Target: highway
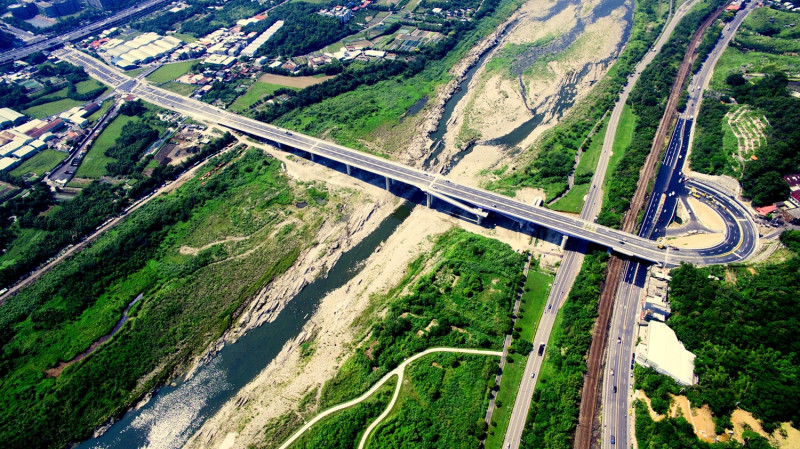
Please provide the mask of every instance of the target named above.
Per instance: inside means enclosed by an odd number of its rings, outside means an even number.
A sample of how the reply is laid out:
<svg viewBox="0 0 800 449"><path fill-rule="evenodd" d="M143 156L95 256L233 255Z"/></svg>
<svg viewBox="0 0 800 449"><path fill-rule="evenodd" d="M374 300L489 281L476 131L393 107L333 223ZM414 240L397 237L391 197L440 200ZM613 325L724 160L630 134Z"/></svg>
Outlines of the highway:
<svg viewBox="0 0 800 449"><path fill-rule="evenodd" d="M644 70L658 53L671 35L676 25L698 0L692 0L679 7L675 14L671 16L654 45L652 51L648 51L634 68L611 113L600 156L580 217L586 220L595 221L602 207L603 192L602 188L611 155L620 118L630 93ZM570 239L565 247L566 251L556 275L547 300L547 305L539 323L533 342L536 351L540 344L548 342L552 331L557 312L564 303L582 265L586 248L585 242ZM503 446L505 448L519 448L522 435L537 381L535 373L539 373L544 357L531 356L528 360L511 415Z"/></svg>
<svg viewBox="0 0 800 449"><path fill-rule="evenodd" d="M65 34L51 37L43 40L35 40L30 44L22 47L16 48L0 54L0 64L22 59L35 52L54 48L74 40L80 39L100 31L106 28L127 20L132 16L136 15L169 2L171 0L150 0L130 7L120 11L106 18L93 23L86 26L77 28Z"/></svg>
<svg viewBox="0 0 800 449"><path fill-rule="evenodd" d="M284 145L335 161L345 165L385 177L388 187L393 180L417 187L432 196L454 204L468 203L473 206L469 210L481 216L488 212L495 212L519 221L532 223L556 230L563 234L596 243L622 254L664 264L668 254L653 241L600 225L588 220L540 207L536 207L496 193L456 183L444 177L319 139L297 133L228 112L205 103L182 96L150 85L144 80L130 78L113 68L77 50L66 48L55 53L58 57L85 68L90 75L124 93L131 93L147 102L196 118L223 125L272 142L279 146ZM746 257L750 254L739 250L721 255L687 251L670 257L670 263L674 264L683 261L701 265L732 262Z"/></svg>
<svg viewBox="0 0 800 449"><path fill-rule="evenodd" d="M687 109L677 123L666 152L640 230L640 235L652 238L663 236L666 228L674 215L678 198L689 195L689 191L693 186L699 193L714 196L715 202L700 198L722 215L726 223L726 238L721 244L699 251L719 254L731 251L742 245L749 254L755 251L757 244L757 230L748 211L725 193L711 184L686 178L682 172L689 154L693 129L693 119L699 109L703 91L708 85L714 66L740 24L755 6L755 2L751 0L750 4L737 14L726 28L717 44L690 83ZM635 345L639 303L647 274L647 265L636 261L626 263L622 286L618 290L611 322L606 355L603 390L603 408L601 445L605 449L631 447L634 432L629 413L632 405L632 361ZM615 439L613 446L610 439L613 435Z"/></svg>

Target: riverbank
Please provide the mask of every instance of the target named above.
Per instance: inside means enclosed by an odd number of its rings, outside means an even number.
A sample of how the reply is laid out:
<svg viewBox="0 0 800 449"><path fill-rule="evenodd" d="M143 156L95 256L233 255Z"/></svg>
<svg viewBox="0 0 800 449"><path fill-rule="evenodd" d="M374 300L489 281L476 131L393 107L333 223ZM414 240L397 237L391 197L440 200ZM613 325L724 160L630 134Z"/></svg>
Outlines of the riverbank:
<svg viewBox="0 0 800 449"><path fill-rule="evenodd" d="M353 324L368 318L381 311L371 309L372 300L399 283L413 260L432 246L432 236L440 234L455 226L508 243L514 250L521 251L530 247L531 236L501 228L488 229L439 212L418 206L385 243L369 257L360 273L345 285L324 297L298 337L284 345L279 355L251 382L232 399L191 438L186 447L190 448L213 447L246 447L250 444L271 447L280 445L279 441L266 443L263 439L265 428L273 425L288 412L296 418L310 419L316 410L304 411L297 415L300 405L311 400L315 401L321 386L336 374L342 362L347 358L358 343ZM547 257L556 260L557 245L536 241L535 250L550 253ZM313 348L311 356L308 348Z"/></svg>

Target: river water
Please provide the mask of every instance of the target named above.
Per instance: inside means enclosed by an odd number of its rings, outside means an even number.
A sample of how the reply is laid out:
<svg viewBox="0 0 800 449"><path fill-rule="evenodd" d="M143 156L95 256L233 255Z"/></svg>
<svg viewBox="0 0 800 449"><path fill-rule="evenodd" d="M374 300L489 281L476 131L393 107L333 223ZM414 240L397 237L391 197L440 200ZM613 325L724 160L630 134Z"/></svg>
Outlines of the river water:
<svg viewBox="0 0 800 449"><path fill-rule="evenodd" d="M410 214L412 206L406 202L381 223L379 227L352 249L343 254L326 276L316 279L291 300L274 320L248 332L235 343L226 345L210 362L200 367L190 379L176 382L178 384L161 387L142 408L130 410L101 436L82 443L78 448L180 448L202 424L266 367L282 349L286 342L296 337L318 306L321 299L330 292L344 285L362 269L365 261L383 241L387 239Z"/></svg>

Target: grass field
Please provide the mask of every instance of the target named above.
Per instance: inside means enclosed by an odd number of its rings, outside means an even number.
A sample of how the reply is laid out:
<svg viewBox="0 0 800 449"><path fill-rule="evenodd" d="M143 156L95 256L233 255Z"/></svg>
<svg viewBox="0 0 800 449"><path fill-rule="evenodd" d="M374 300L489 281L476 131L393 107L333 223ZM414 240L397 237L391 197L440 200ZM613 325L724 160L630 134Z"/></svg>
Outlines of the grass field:
<svg viewBox="0 0 800 449"><path fill-rule="evenodd" d="M131 77L134 77L140 73L145 69L143 68L139 68L130 70L124 72L125 74Z"/></svg>
<svg viewBox="0 0 800 449"><path fill-rule="evenodd" d="M609 160L606 174L611 174L615 172L616 167L632 140L637 118L628 105L625 105L621 114L612 149L612 153ZM604 203L607 201L609 176L606 176L603 183Z"/></svg>
<svg viewBox="0 0 800 449"><path fill-rule="evenodd" d="M387 417L369 437L368 447L379 448L412 447L443 448L473 448L479 446L476 436L486 410L488 399L487 381L497 367L498 357L447 353L435 353L422 358L409 366L397 402Z"/></svg>
<svg viewBox="0 0 800 449"><path fill-rule="evenodd" d="M265 96L270 94L281 88L286 87L276 84L268 83L257 81L243 94L234 101L229 108L232 111L241 112L249 109L251 105L252 105Z"/></svg>
<svg viewBox="0 0 800 449"><path fill-rule="evenodd" d="M76 177L91 178L99 178L107 174L106 165L116 159L105 156L104 152L113 145L116 139L120 136L123 126L129 122L137 120L135 117L130 117L123 115L119 115L109 124L98 137L85 156L75 175Z"/></svg>
<svg viewBox="0 0 800 449"><path fill-rule="evenodd" d="M337 412L323 419L308 430L288 448L293 449L314 449L341 448L341 441L353 441L353 448L360 440L364 432L371 422L383 412L389 403L397 383L397 376L393 376L371 396L360 403L346 409Z"/></svg>
<svg viewBox="0 0 800 449"><path fill-rule="evenodd" d="M514 363L506 365L497 396L503 406L494 410L489 433L486 439L485 448L490 449L501 449L511 412L519 387L528 357L514 356ZM536 271L529 271L520 305L520 317L516 325L521 327L519 341L533 341L553 280L551 275Z"/></svg>
<svg viewBox="0 0 800 449"><path fill-rule="evenodd" d="M605 120L594 135L591 142L583 153L575 171L575 176L578 177L582 175L593 174L596 169L599 158L602 151L603 141L606 135L608 120Z"/></svg>
<svg viewBox="0 0 800 449"><path fill-rule="evenodd" d="M197 41L197 38L189 34L180 33L176 33L172 35L179 39L180 39L186 43L192 43Z"/></svg>
<svg viewBox="0 0 800 449"><path fill-rule="evenodd" d="M75 85L77 93L84 94L101 87L105 87L105 85L93 79L85 80L80 82Z"/></svg>
<svg viewBox="0 0 800 449"><path fill-rule="evenodd" d="M111 100L106 100L101 106L98 110L93 113L87 118L90 122L94 122L104 115L113 105L115 103Z"/></svg>
<svg viewBox="0 0 800 449"><path fill-rule="evenodd" d="M580 213L585 201L584 199L588 192L591 183L574 185L572 189L563 197L550 206L552 209L564 212L576 213Z"/></svg>
<svg viewBox="0 0 800 449"><path fill-rule="evenodd" d="M23 111L26 115L41 119L52 115L59 114L73 107L82 105L84 102L74 100L67 98L63 98L36 106L27 109Z"/></svg>
<svg viewBox="0 0 800 449"><path fill-rule="evenodd" d="M46 172L51 170L59 163L67 157L67 153L59 151L47 149L40 152L29 159L10 172L14 176L21 176L30 173L34 173L37 177L41 177Z"/></svg>
<svg viewBox="0 0 800 449"><path fill-rule="evenodd" d="M184 61L163 65L145 78L152 83L162 83L172 81L189 72L190 69L197 61Z"/></svg>
<svg viewBox="0 0 800 449"><path fill-rule="evenodd" d="M800 60L797 56L783 55L779 55L755 51L744 52L732 47L727 47L720 58L715 67L709 86L710 89L719 91L728 89L725 83L726 78L732 71L740 71L742 66L746 66L748 72L755 73L761 73L772 70L783 71L788 71L795 74L800 72Z"/></svg>
<svg viewBox="0 0 800 449"><path fill-rule="evenodd" d="M194 85L172 82L167 82L160 87L187 97L191 95L195 90L198 87Z"/></svg>

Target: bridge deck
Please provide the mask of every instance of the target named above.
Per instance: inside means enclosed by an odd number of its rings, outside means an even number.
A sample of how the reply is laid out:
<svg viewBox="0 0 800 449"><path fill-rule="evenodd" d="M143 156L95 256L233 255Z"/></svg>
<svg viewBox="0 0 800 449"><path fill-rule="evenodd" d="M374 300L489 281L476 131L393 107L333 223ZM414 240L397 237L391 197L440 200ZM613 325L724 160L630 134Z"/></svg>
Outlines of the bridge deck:
<svg viewBox="0 0 800 449"><path fill-rule="evenodd" d="M612 249L616 252L654 262L663 263L669 255L669 263L683 261L700 264L712 262L709 256L692 251L671 252L658 248L656 242L588 221L575 216L527 204L493 192L460 184L438 175L302 134L294 132L232 113L201 102L150 85L146 82L128 77L119 71L81 52L71 49L57 51L58 57L85 68L90 75L120 91L130 93L146 101L183 114L223 125L276 143L294 148L417 187L438 197L447 197L457 202L470 204L483 211L492 211L525 222L529 222L555 230L563 234L593 242Z"/></svg>

